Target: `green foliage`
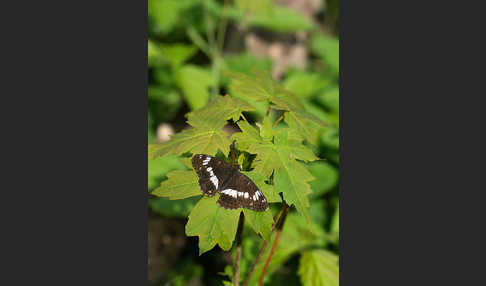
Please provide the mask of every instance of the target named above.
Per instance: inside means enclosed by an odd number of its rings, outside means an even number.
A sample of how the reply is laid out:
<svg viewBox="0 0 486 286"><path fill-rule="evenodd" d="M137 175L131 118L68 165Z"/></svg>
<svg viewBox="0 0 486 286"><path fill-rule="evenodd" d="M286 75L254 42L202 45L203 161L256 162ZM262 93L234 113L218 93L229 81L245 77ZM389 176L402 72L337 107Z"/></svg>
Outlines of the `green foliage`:
<svg viewBox="0 0 486 286"><path fill-rule="evenodd" d="M324 161L317 162L313 162L306 167L309 171L316 179L309 183L313 191L310 197L317 197L323 194L328 192L335 186L337 182L338 176L337 170L328 163Z"/></svg>
<svg viewBox="0 0 486 286"><path fill-rule="evenodd" d="M176 68L185 62L190 58L197 52L197 48L193 45L189 45L178 43L174 44L161 44L160 49L163 57L165 61L169 62L173 68Z"/></svg>
<svg viewBox="0 0 486 286"><path fill-rule="evenodd" d="M208 1L208 9L213 13L219 17L225 17L233 20L240 21L251 27L257 27L264 28L279 32L288 33L298 31L310 30L314 27L311 21L295 10L279 5L272 5L269 0L256 0L236 1L235 6L224 7L214 0Z"/></svg>
<svg viewBox="0 0 486 286"><path fill-rule="evenodd" d="M177 84L182 90L184 94L186 100L189 106L193 110L198 109L204 106L207 102L209 98L209 93L208 88L214 85L214 81L210 71L193 65L185 65L176 71L175 78Z"/></svg>
<svg viewBox="0 0 486 286"><path fill-rule="evenodd" d="M327 87L331 84L332 80L328 78L324 80L321 75L317 73L301 72L294 72L286 79L284 83L284 87L296 95L302 98L308 98L313 96L317 92Z"/></svg>
<svg viewBox="0 0 486 286"><path fill-rule="evenodd" d="M172 200L182 199L191 197L201 195L201 192L199 188L197 174L193 170L189 171L175 170L168 174L168 179L162 182L160 186L151 192L151 194L161 197L166 197Z"/></svg>
<svg viewBox="0 0 486 286"><path fill-rule="evenodd" d="M320 249L316 249L318 250L306 251L302 254L300 261L299 271L298 273L304 286L335 286L339 285L339 280L338 257L334 254L328 251Z"/></svg>
<svg viewBox="0 0 486 286"><path fill-rule="evenodd" d="M173 170L184 170L185 168L183 164L182 164L177 156L171 155L166 155L166 156L152 160L148 161L148 190L152 190L157 187L164 178L166 174Z"/></svg>
<svg viewBox="0 0 486 286"><path fill-rule="evenodd" d="M309 206L308 196L312 191L308 182L314 180L314 176L298 161L310 162L319 159L312 150L304 145L301 127L290 121L289 128L274 129L272 121L268 115L258 125L259 131L244 120L239 120L244 112L255 110L252 106L242 100L227 95L218 97L204 108L193 111L187 115L187 121L193 128L176 133L167 143L149 145L149 158L155 158L169 154L181 155L187 152L215 155L219 150L227 157L231 142L221 130L229 119L237 123L242 132L235 133L232 138L240 150L256 155L252 165L255 171L246 173L260 188L270 203L282 201L275 192L273 186L278 190L289 205L294 205L299 213L303 215L308 225L312 225L308 210ZM234 239L238 218L238 212L222 210L215 202L215 198L202 198L192 211L185 229L188 236L199 236L200 253L206 252L217 244L223 249L229 249ZM299 100L261 72L254 72L255 77L251 78L243 74L235 73L227 74L235 82L233 88L258 100L266 101L276 108L286 105L285 118L314 118L300 109ZM198 177L194 171L177 170L168 174L168 179L151 193L160 197L166 197L172 200L201 195L198 184ZM273 219L269 212L256 212L245 210L248 224L264 238L268 240ZM273 178L273 185L264 182Z"/></svg>
<svg viewBox="0 0 486 286"><path fill-rule="evenodd" d="M312 246L315 247L323 247L326 243L325 233L319 225L313 223L310 229L308 226L304 218L294 213L289 213L278 243L278 247L276 248L267 270L267 275L265 275L264 283L270 280L272 275L277 269L294 255L298 254L305 249ZM254 259L261 244L251 239L247 238L244 242L243 249L243 258L246 263L250 264ZM251 277L249 285L256 285L261 272L265 264L265 259L261 259L255 268L255 273L259 274ZM268 257L273 243L276 236L276 232L274 232L268 246L263 253L262 257ZM247 272L246 268L242 271Z"/></svg>
<svg viewBox="0 0 486 286"><path fill-rule="evenodd" d="M176 201L172 201L166 198L160 197L162 198L157 198L149 200L149 205L152 210L157 213L163 215L167 217L171 217L184 218L188 216L190 212L196 204L199 198L195 197L192 197Z"/></svg>
<svg viewBox="0 0 486 286"><path fill-rule="evenodd" d="M326 62L329 66L330 70L334 72L336 75L339 74L339 42L337 38L320 34L315 34L311 42L311 48L314 53L321 57L322 60Z"/></svg>
<svg viewBox="0 0 486 286"><path fill-rule="evenodd" d="M217 244L224 250L229 250L231 247L236 234L238 224L238 220L241 209L235 210L228 210L218 206L216 202L219 198L219 193L213 197L204 197L200 199L189 215L189 219L186 225L186 234L189 236L199 236L199 253L200 255L211 249Z"/></svg>
<svg viewBox="0 0 486 286"><path fill-rule="evenodd" d="M227 119L237 120L241 115L243 111L254 110L251 106L245 102L237 99L234 99L229 96L220 96L207 108L198 110L188 114L188 123L195 128L185 130L171 137L171 140L162 144L151 144L148 151L149 159L151 159L171 153L180 155L186 152L199 153L215 155L219 149L226 155L228 155L230 142L226 135L221 129L226 123Z"/></svg>
<svg viewBox="0 0 486 286"><path fill-rule="evenodd" d="M195 5L197 5L199 1L197 0L148 0L148 13L149 19L155 23L154 28L155 32L163 34L166 34L172 30L183 18L182 16L184 12Z"/></svg>
<svg viewBox="0 0 486 286"><path fill-rule="evenodd" d="M149 192L158 198L149 198L149 206L154 213L173 218L189 218L186 227L186 236L198 236L200 255L219 245L223 250L229 250L234 243L239 214L243 211L246 223L243 234L243 255L240 271L240 280L244 279L264 239L268 241L268 245L249 284L255 286L276 235L270 233L274 215L283 200L292 206L273 258L264 280L269 285L289 284L300 278L303 285L329 285L326 277L314 277L323 264L322 254L313 252L329 247L338 252L339 213L337 185L339 158L339 40L315 28L323 23L314 23L295 10L274 3L270 0L223 1L219 0L149 0L149 39L148 43L149 87L148 92ZM190 155L196 153L215 155L229 162L230 146L234 139L238 151L235 158L243 173L253 180L271 204L269 210L262 212L247 210L226 211L216 204L218 195L212 198L203 197L190 161ZM313 56L304 70L292 69L284 74L282 84L270 79L270 71L274 65L270 58L260 58L225 43L231 33L257 27L267 35L308 31L312 36L306 46ZM192 259L184 260L171 272L166 282L176 285L192 284L191 279L201 279L202 267L207 271L208 267L195 264ZM176 131L169 141L161 144L153 144L157 127L162 123L169 123ZM326 21L337 22L337 2L327 1L329 5L324 12ZM204 272L205 280L229 286L235 283L211 277L211 272ZM225 126L235 123L240 129L229 138ZM226 279L233 280L235 269L228 265L225 270ZM285 271L293 273L291 278L283 271L273 276L285 262ZM189 129L182 125L182 111L190 113L185 115ZM209 254L204 259L218 264L216 257ZM226 30L221 28L226 20L231 23ZM217 95L223 89L228 95ZM302 270L304 263L309 271Z"/></svg>
<svg viewBox="0 0 486 286"><path fill-rule="evenodd" d="M308 113L298 112L286 112L284 120L289 126L297 132L311 144L316 145L318 140L319 132L323 126L327 126L320 119L313 115Z"/></svg>

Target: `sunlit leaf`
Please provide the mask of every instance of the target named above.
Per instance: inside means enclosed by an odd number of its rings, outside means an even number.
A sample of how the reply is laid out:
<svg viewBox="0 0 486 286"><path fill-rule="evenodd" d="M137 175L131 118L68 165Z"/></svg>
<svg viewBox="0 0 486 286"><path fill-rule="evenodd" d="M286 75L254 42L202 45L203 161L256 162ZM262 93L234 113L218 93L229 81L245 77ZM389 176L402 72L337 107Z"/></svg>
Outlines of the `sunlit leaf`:
<svg viewBox="0 0 486 286"><path fill-rule="evenodd" d="M284 121L288 124L290 128L294 129L301 134L303 138L304 138L310 143L317 146L317 142L320 129L326 127L327 125L315 116L307 113L299 112L286 112L284 116Z"/></svg>
<svg viewBox="0 0 486 286"><path fill-rule="evenodd" d="M317 249L315 250L306 251L301 255L298 274L299 274L301 281L304 286L339 286L339 273L338 256L331 252L321 249Z"/></svg>
<svg viewBox="0 0 486 286"><path fill-rule="evenodd" d="M163 58L167 61L171 63L174 68L179 66L193 56L197 52L197 48L193 45L181 44L180 42L175 44L161 44L160 49L162 53Z"/></svg>
<svg viewBox="0 0 486 286"><path fill-rule="evenodd" d="M212 249L217 244L224 250L228 251L231 247L235 237L237 229L239 216L241 209L233 210L228 210L219 206L216 202L219 198L219 194L213 197L204 197L198 202L189 215L189 219L186 225L186 236L199 236L199 253L200 255Z"/></svg>
<svg viewBox="0 0 486 286"><path fill-rule="evenodd" d="M161 144L150 144L148 147L148 157L151 159L170 153L177 155L180 155L186 152L199 153L204 154L215 155L219 149L227 156L229 152L229 147L231 143L224 132L221 130L217 130L206 128L191 128L175 134L171 138L170 140Z"/></svg>
<svg viewBox="0 0 486 286"><path fill-rule="evenodd" d="M182 89L184 96L189 106L192 110L198 109L204 106L207 102L209 98L209 93L208 88L214 85L214 80L212 76L211 72L198 66L192 65L185 65L177 69L175 76L176 82L178 86Z"/></svg>
<svg viewBox="0 0 486 286"><path fill-rule="evenodd" d="M240 119L242 112L251 111L255 110L255 108L246 102L242 100L234 98L228 95L224 96L217 96L216 99L203 108L199 109L188 114L188 123L195 127L222 128L225 124L227 119L231 119L235 122Z"/></svg>
<svg viewBox="0 0 486 286"><path fill-rule="evenodd" d="M261 235L266 240L270 239L269 238L271 227L273 223L273 218L271 212L267 210L263 212L255 211L247 209L243 209L245 216L245 222L247 222L255 232Z"/></svg>
<svg viewBox="0 0 486 286"><path fill-rule="evenodd" d="M202 195L198 182L198 177L196 173L192 170L188 171L176 170L167 174L168 179L162 182L160 186L150 193L153 195L161 197L166 197L172 200L182 199L190 197Z"/></svg>

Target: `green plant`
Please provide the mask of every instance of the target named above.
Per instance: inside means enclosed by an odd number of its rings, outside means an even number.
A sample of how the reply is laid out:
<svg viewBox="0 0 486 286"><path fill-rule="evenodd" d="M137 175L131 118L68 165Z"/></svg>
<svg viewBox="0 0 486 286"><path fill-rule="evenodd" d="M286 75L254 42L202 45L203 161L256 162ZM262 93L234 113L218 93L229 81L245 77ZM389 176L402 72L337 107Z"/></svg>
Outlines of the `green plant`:
<svg viewBox="0 0 486 286"><path fill-rule="evenodd" d="M307 163L321 160L312 151L319 143L319 135L328 125L316 116L307 112L301 100L269 77L267 73L254 70L254 77L235 72L227 72L223 74L231 80L230 89L267 106L267 110L261 121L251 124L243 114L247 112L256 111L254 107L244 100L235 98L230 95L218 96L204 107L187 114L187 122L192 128L184 130L172 136L171 140L162 144L150 144L148 154L150 160L169 155L176 155L181 164L185 165L185 170L175 170L167 174L168 179L152 191L153 195L174 200L186 199L202 195L198 183L198 178L190 163L190 154L199 153L215 156L229 160L231 143L235 142L236 147L233 151L233 158L237 157L237 162L242 171L255 182L265 195L272 208L264 212L258 212L246 209L226 210L215 204L220 195L212 197L202 197L195 205L190 212L186 226L186 236L199 236L199 255L203 254L218 245L225 251L231 250L238 231L239 237L235 247L237 255L234 269L229 268L227 275L238 286L241 267L250 274L243 283L256 282L251 273L261 268L259 282L263 281L265 272L271 272L291 254L297 250L311 245L324 246L318 239L328 236L311 219L309 196L312 192L309 182L315 179L310 170L323 167L319 164L308 168ZM247 263L248 254L243 253L245 266L240 267L241 247L246 248L243 238L243 217L252 230L263 240L252 266ZM300 235L300 231L308 233L308 242L299 238L299 243L294 243L297 247L284 248L276 252L278 241L293 239L287 235ZM241 129L229 138L222 130L227 123L229 119ZM299 231L292 229L285 236L282 231L286 221ZM299 215L288 212L292 205ZM263 265L259 258L264 255L268 257ZM272 246L270 250L266 247L270 242ZM305 274L303 279L308 276L307 272L300 271ZM315 260L321 256L311 256Z"/></svg>

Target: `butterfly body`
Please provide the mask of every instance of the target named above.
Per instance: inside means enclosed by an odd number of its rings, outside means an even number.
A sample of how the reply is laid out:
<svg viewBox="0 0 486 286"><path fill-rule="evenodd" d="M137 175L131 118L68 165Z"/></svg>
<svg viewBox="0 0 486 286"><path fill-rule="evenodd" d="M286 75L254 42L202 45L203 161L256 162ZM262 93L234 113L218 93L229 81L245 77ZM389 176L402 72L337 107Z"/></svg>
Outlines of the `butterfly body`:
<svg viewBox="0 0 486 286"><path fill-rule="evenodd" d="M199 185L204 195L211 197L219 193L220 197L217 202L222 207L228 209L236 209L242 207L258 211L265 211L268 207L268 203L264 195L252 181L245 175L239 172L238 168L235 167L218 158L202 154L195 154L192 159L192 164L199 177Z"/></svg>

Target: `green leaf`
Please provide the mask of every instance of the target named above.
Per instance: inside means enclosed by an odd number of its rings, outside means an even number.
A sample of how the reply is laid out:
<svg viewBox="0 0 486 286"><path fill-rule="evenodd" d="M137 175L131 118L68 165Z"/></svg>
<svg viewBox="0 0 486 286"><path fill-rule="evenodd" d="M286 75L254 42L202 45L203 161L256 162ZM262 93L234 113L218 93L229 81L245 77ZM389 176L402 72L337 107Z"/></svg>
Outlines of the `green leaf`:
<svg viewBox="0 0 486 286"><path fill-rule="evenodd" d="M313 25L311 21L299 12L293 9L280 5L276 5L271 9L267 9L261 13L247 14L244 10L229 6L225 7L213 0L207 3L208 10L219 16L242 22L249 26L261 27L273 30L279 32L289 33L298 31L309 30L313 28ZM258 0L252 0L250 1L258 2Z"/></svg>
<svg viewBox="0 0 486 286"><path fill-rule="evenodd" d="M224 96L219 96L203 108L192 112L188 114L188 123L195 127L222 128L226 124L226 120L231 119L235 122L239 120L243 112L256 110L255 108L246 102L242 100L234 98L228 95Z"/></svg>
<svg viewBox="0 0 486 286"><path fill-rule="evenodd" d="M236 72L227 71L223 71L223 76L227 77L231 79L230 88L249 97L258 101L264 101L269 99L273 94L273 85L270 79L266 76L262 78L253 78L245 74Z"/></svg>
<svg viewBox="0 0 486 286"><path fill-rule="evenodd" d="M236 132L232 135L231 140L236 140L240 149L246 150L252 145L261 143L263 139L261 138L259 133L257 129L252 126L246 121L238 121L237 124L242 131L243 132Z"/></svg>
<svg viewBox="0 0 486 286"><path fill-rule="evenodd" d="M237 8L246 14L269 16L272 14L274 6L273 0L235 0L235 4Z"/></svg>
<svg viewBox="0 0 486 286"><path fill-rule="evenodd" d="M336 128L331 128L329 129L323 129L321 132L321 142L326 146L335 150L339 150L339 130Z"/></svg>
<svg viewBox="0 0 486 286"><path fill-rule="evenodd" d="M329 108L333 111L335 112L339 112L339 88L336 84L336 86L332 86L331 88L327 89L319 95L316 99L321 103Z"/></svg>
<svg viewBox="0 0 486 286"><path fill-rule="evenodd" d="M332 189L336 185L338 178L338 173L336 169L328 163L324 161L320 161L318 162L313 162L308 165L307 164L307 168L310 172L316 179L310 182L310 185L313 191L310 197L316 197L325 193Z"/></svg>
<svg viewBox="0 0 486 286"><path fill-rule="evenodd" d="M255 124L260 128L260 135L264 141L271 141L271 140L275 134L274 130L273 129L271 120L269 116L265 116L263 120L262 124L258 123Z"/></svg>
<svg viewBox="0 0 486 286"><path fill-rule="evenodd" d="M309 251L305 251L302 255L300 261L298 274L299 274L301 281L304 286L339 286L339 273L338 256L328 251L320 249Z"/></svg>
<svg viewBox="0 0 486 286"><path fill-rule="evenodd" d="M163 58L167 61L171 63L172 67L175 68L179 66L193 56L197 52L197 48L193 45L189 45L178 43L174 44L161 44L160 49L162 53Z"/></svg>
<svg viewBox="0 0 486 286"><path fill-rule="evenodd" d="M255 211L243 208L243 213L244 211L246 221L256 233L261 235L265 240L268 240L270 235L271 227L273 223L273 218L271 212L267 210L263 212Z"/></svg>
<svg viewBox="0 0 486 286"><path fill-rule="evenodd" d="M188 129L173 135L170 140L161 144L150 144L148 147L148 158L151 159L170 153L177 155L180 155L186 152L199 153L211 155L215 155L219 149L227 156L229 152L229 147L231 143L224 132L222 130L218 130L206 128L191 128L193 129Z"/></svg>
<svg viewBox="0 0 486 286"><path fill-rule="evenodd" d="M317 146L317 142L320 128L326 127L326 124L319 119L315 116L307 113L301 112L285 112L284 116L284 120L289 126L291 128L300 133L302 137L306 139L310 143Z"/></svg>
<svg viewBox="0 0 486 286"><path fill-rule="evenodd" d="M330 69L337 75L339 74L339 40L335 37L330 36L321 34L315 34L311 40L311 44L310 46L312 51L323 59L325 63L327 63Z"/></svg>
<svg viewBox="0 0 486 286"><path fill-rule="evenodd" d="M293 9L284 6L276 5L270 15L255 15L254 17L250 17L248 24L250 26L255 26L270 29L274 31L281 32L292 32L309 30L313 28L313 25L311 21L299 12Z"/></svg>
<svg viewBox="0 0 486 286"><path fill-rule="evenodd" d="M184 170L185 168L183 164L179 160L176 156L172 155L168 155L152 160L148 160L148 190L152 190L157 187L164 178L169 171L178 170Z"/></svg>
<svg viewBox="0 0 486 286"><path fill-rule="evenodd" d="M264 284L278 268L294 255L311 246L314 247L323 247L326 243L324 230L319 226L313 223L310 230L303 216L298 215L295 213L289 213L278 243L264 279ZM260 246L256 245L254 247L250 237L248 237L243 242L243 246L244 258L252 263ZM261 259L257 265L255 271L250 280L249 285L256 285L259 278L257 274L261 272L265 264L265 259ZM271 239L268 243L269 246L272 245L276 235L276 231L271 235ZM271 247L267 247L262 256L263 257L268 257ZM253 246L254 251L248 250Z"/></svg>
<svg viewBox="0 0 486 286"><path fill-rule="evenodd" d="M148 41L148 65L150 66L154 66L159 64L162 60L162 53L159 48L153 41L149 40Z"/></svg>
<svg viewBox="0 0 486 286"><path fill-rule="evenodd" d="M149 200L149 205L152 210L157 213L167 217L182 218L186 218L195 205L199 199L199 197L192 197L183 199L176 201L172 201L166 198L154 198Z"/></svg>
<svg viewBox="0 0 486 286"><path fill-rule="evenodd" d="M330 233L339 233L339 204L338 207L337 207L334 215L332 219L330 231L332 232Z"/></svg>
<svg viewBox="0 0 486 286"><path fill-rule="evenodd" d="M177 23L180 10L181 10L180 4L175 0L148 0L148 16L153 19L156 23L161 32L166 33L170 31L174 26Z"/></svg>
<svg viewBox="0 0 486 286"><path fill-rule="evenodd" d="M204 106L207 102L209 98L209 93L208 88L214 85L214 80L210 71L194 65L185 65L176 70L175 76L176 82L183 92L186 100L191 110L195 110L200 108Z"/></svg>
<svg viewBox="0 0 486 286"><path fill-rule="evenodd" d="M286 79L284 83L284 87L291 92L296 95L303 98L308 98L314 95L319 91L328 86L331 82L331 78L323 78L322 75L316 73L298 72L294 72Z"/></svg>
<svg viewBox="0 0 486 286"><path fill-rule="evenodd" d="M245 52L245 53L236 54L229 56L224 57L224 69L229 71L236 72L240 72L246 74L251 74L252 69L267 70L271 70L272 66L272 61L268 58L261 59L254 56L253 54Z"/></svg>
<svg viewBox="0 0 486 286"><path fill-rule="evenodd" d="M162 182L160 186L150 193L156 196L163 197L167 197L171 200L183 199L185 198L202 195L198 182L198 177L196 173L192 170L188 171L175 170L167 174L168 179Z"/></svg>
<svg viewBox="0 0 486 286"><path fill-rule="evenodd" d="M269 73L254 69L253 71L254 77L251 77L246 74L228 71L223 71L223 76L230 78L231 82L229 86L231 90L248 98L257 102L263 102L272 103L275 109L293 111L303 110L303 106L300 99L284 88L277 82L271 79Z"/></svg>
<svg viewBox="0 0 486 286"><path fill-rule="evenodd" d="M216 202L219 198L219 194L213 197L204 197L198 202L189 215L189 219L186 225L186 236L199 236L199 255L200 255L212 249L217 243L223 250L228 251L231 247L235 237L237 229L239 216L241 209L235 210L228 210L219 206Z"/></svg>
<svg viewBox="0 0 486 286"><path fill-rule="evenodd" d="M312 191L308 183L306 182L313 180L314 178L300 163L294 160L287 160L284 158L280 157L283 166L275 171L275 188L280 191L282 191L285 201L290 205L294 205L299 213L303 215L309 225L311 222L308 210L309 206L309 202L307 197Z"/></svg>
<svg viewBox="0 0 486 286"><path fill-rule="evenodd" d="M198 4L198 0L148 0L148 15L149 19L155 22L159 32L165 34L171 31L176 25L181 18L183 12L188 9L197 4Z"/></svg>
<svg viewBox="0 0 486 286"><path fill-rule="evenodd" d="M290 133L288 128L283 129L278 132L272 131L266 127L269 123L264 123L261 127L261 132L267 137L264 138L251 126L248 123L239 121L238 124L242 132L234 133L232 139L237 141L239 148L247 151L253 154L257 154L253 165L255 171L260 173L269 178L273 171L279 168L282 164L279 154L284 158L291 159L297 159L307 161L313 161L318 159L311 150L303 145L300 140L296 140L294 136L290 138ZM274 145L271 141L271 137L268 133L277 135Z"/></svg>

